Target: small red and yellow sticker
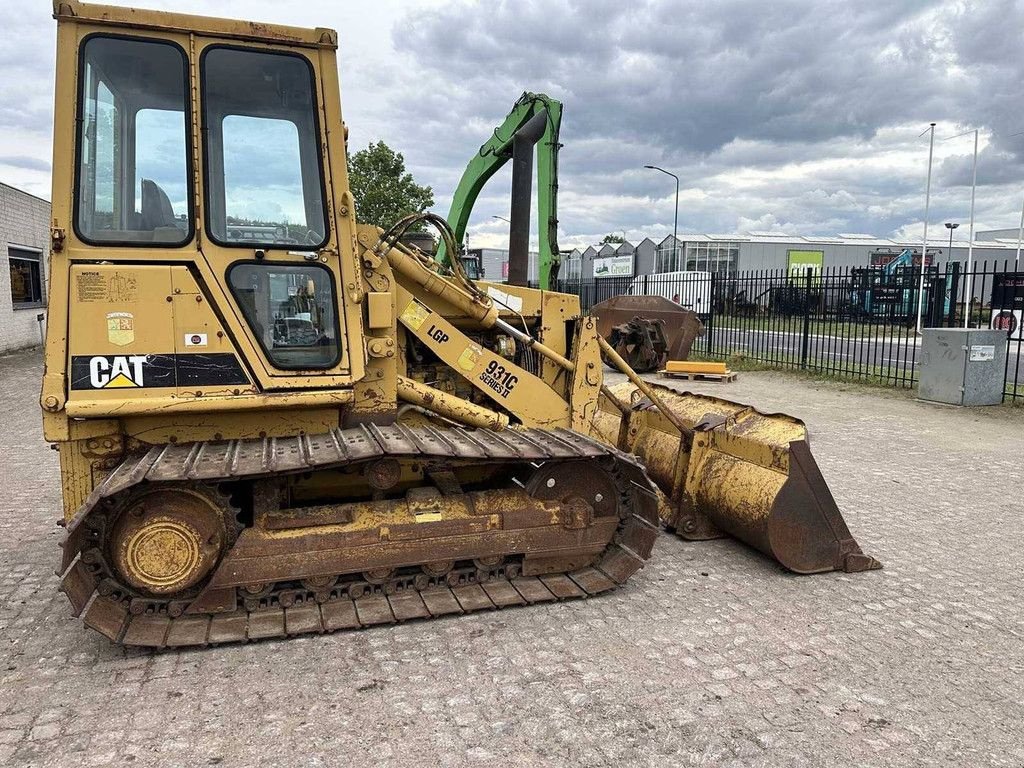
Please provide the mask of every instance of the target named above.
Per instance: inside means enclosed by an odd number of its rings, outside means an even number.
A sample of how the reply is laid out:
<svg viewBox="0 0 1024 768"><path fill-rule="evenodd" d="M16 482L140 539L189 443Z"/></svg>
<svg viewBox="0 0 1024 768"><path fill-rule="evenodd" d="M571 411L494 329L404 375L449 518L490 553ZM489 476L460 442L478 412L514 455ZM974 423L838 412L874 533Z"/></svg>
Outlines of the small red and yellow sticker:
<svg viewBox="0 0 1024 768"><path fill-rule="evenodd" d="M460 355L457 362L459 367L465 371L472 371L477 365L483 353L482 348L475 344L469 344Z"/></svg>
<svg viewBox="0 0 1024 768"><path fill-rule="evenodd" d="M112 344L119 346L125 346L134 342L134 321L133 314L128 312L112 312L106 314L106 321L108 341Z"/></svg>

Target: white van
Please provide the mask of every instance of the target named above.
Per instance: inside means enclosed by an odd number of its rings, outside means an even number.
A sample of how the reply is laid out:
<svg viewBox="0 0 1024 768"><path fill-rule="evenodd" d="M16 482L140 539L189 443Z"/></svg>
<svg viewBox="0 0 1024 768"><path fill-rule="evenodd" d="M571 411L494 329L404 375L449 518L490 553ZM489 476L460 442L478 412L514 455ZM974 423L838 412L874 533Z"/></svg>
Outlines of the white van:
<svg viewBox="0 0 1024 768"><path fill-rule="evenodd" d="M711 306L711 297L712 273L707 271L676 271L672 272L638 276L632 281L629 292L630 295L657 295L679 304L685 308L693 311L702 316L709 315Z"/></svg>

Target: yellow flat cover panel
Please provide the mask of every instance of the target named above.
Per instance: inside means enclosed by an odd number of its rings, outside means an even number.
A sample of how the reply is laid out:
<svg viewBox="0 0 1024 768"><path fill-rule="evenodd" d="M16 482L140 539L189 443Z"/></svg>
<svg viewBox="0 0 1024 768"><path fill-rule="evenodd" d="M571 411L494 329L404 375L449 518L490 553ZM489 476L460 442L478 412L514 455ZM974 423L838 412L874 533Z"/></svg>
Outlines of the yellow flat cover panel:
<svg viewBox="0 0 1024 768"><path fill-rule="evenodd" d="M725 375L727 371L725 362L704 362L682 361L667 361L665 368L666 372L675 373L706 374L716 374Z"/></svg>

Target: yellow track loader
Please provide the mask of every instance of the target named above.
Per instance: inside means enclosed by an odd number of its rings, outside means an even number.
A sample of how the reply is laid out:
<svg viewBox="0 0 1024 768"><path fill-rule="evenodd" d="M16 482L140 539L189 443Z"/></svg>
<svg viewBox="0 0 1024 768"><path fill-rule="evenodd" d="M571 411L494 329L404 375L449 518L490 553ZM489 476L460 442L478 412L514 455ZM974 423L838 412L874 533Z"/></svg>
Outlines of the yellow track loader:
<svg viewBox="0 0 1024 768"><path fill-rule="evenodd" d="M473 282L458 265L443 266L400 240L421 221L433 225L452 254L458 246L445 220L428 214L407 217L387 231L358 223L348 181L334 32L58 1L50 308L41 403L45 438L59 450L66 527L59 576L75 615L115 643L153 647L203 645L353 628L508 606L591 596L623 584L651 555L660 520L690 538L733 534L800 572L876 567L850 536L808 451L802 423L720 400L669 392L641 381L604 341L574 295ZM604 386L602 352L631 380L629 387Z"/></svg>

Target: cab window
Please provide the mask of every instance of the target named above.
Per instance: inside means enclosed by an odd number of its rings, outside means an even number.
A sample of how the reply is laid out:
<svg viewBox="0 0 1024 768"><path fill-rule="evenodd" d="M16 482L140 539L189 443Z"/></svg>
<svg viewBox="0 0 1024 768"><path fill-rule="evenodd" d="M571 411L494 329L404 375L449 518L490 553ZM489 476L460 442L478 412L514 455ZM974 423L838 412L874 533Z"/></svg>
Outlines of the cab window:
<svg viewBox="0 0 1024 768"><path fill-rule="evenodd" d="M228 275L230 287L250 327L259 340L272 365L284 369L321 369L331 367L337 363L341 355L335 299L331 276L327 269L317 266L240 263L233 266Z"/></svg>
<svg viewBox="0 0 1024 768"><path fill-rule="evenodd" d="M87 39L83 47L78 111L79 119L75 223L78 234L85 242L131 245L180 245L191 239L192 227L187 145L186 61L182 50L170 43L95 36Z"/></svg>
<svg viewBox="0 0 1024 768"><path fill-rule="evenodd" d="M208 226L210 237L219 244L231 246L320 248L326 242L327 232L312 69L307 59L294 55L221 47L208 48L201 59Z"/></svg>

